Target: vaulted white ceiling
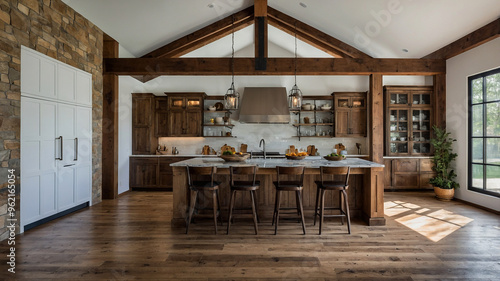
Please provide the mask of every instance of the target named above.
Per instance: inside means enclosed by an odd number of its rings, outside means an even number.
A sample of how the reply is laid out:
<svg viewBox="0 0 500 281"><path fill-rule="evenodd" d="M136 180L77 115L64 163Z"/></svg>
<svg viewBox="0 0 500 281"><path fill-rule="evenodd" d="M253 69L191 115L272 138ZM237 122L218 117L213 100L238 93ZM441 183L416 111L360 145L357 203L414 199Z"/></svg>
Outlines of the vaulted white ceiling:
<svg viewBox="0 0 500 281"><path fill-rule="evenodd" d="M500 14L500 0L315 0L268 0L269 6L312 26L376 58L420 58L499 18ZM77 0L62 0L98 26L106 33L119 42L121 46L137 57L141 56L233 13L253 5L253 0ZM231 38L227 36L185 56L200 56L223 57L231 54ZM269 56L273 57L273 47L282 48L294 55L293 37L270 26L269 31ZM239 56L253 56L247 52L253 44L253 25L235 33L235 48ZM304 57L328 57L328 55L300 41L298 47L298 55Z"/></svg>

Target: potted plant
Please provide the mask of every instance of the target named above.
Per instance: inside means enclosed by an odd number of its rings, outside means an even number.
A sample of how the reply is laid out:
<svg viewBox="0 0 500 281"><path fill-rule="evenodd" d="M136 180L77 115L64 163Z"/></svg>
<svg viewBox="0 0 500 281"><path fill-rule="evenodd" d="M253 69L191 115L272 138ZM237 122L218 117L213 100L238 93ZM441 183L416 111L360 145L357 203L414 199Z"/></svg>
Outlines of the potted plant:
<svg viewBox="0 0 500 281"><path fill-rule="evenodd" d="M428 181L433 185L436 196L439 200L448 201L454 198L454 189L459 188L459 184L454 180L457 176L454 170L450 167L452 162L458 157L457 153L453 153L453 149L452 146L456 139L450 137L450 133L434 125L433 129L435 137L430 140L434 148L434 155L432 159L434 165L433 168L437 175Z"/></svg>

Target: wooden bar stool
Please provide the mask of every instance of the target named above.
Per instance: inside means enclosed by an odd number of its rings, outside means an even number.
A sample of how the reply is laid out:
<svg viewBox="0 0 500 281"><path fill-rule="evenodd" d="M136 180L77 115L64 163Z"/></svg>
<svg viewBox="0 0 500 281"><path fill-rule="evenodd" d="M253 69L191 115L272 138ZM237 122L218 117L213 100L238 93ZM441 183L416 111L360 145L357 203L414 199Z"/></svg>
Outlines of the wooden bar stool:
<svg viewBox="0 0 500 281"><path fill-rule="evenodd" d="M316 201L314 219L314 226L316 223L317 214L320 216L319 234L321 235L324 217L342 217L342 224L344 224L344 217L347 217L348 233L351 234L350 213L349 215L348 197L347 193L349 176L350 172L350 167L340 167L320 166L320 181L315 181L317 188ZM324 207L324 202L325 192L328 190L339 191L339 207ZM341 214L335 215L324 215L324 209L329 210L339 210ZM335 181L334 178L335 175L343 175L346 180ZM327 175L328 175L334 180L327 180ZM342 206L342 200L345 204L345 210Z"/></svg>
<svg viewBox="0 0 500 281"><path fill-rule="evenodd" d="M248 191L250 194L252 202L252 210L254 225L255 234L258 234L258 203L256 200L256 191L260 186L260 181L256 181L257 166L230 166L230 185L231 193L229 209L229 213L227 229L227 234L229 234L231 222L233 215L234 203L237 190L238 191ZM251 180L244 181L240 180L235 180L235 177L241 176L239 175L250 177L251 175Z"/></svg>
<svg viewBox="0 0 500 281"><path fill-rule="evenodd" d="M303 184L305 168L304 166L286 167L281 166L277 166L277 181L273 182L276 189L276 195L275 206L273 216L273 223L275 223L275 236L277 232L279 220L280 210L289 209L291 208L280 208L281 200L281 191L295 191L296 195L297 213L301 218L303 233L306 234L304 215L303 209L302 198L301 194L303 189ZM279 178L286 175L288 177L293 176L301 178L298 180L287 180L283 181Z"/></svg>
<svg viewBox="0 0 500 281"><path fill-rule="evenodd" d="M196 207L196 203L199 191L211 191L212 193L213 211L215 234L217 234L217 228L218 212L220 215L220 206L219 202L218 193L219 187L221 183L214 180L214 175L218 169L215 166L211 167L199 167L187 166L188 184L190 191L191 195L190 200L190 206L188 215L188 219L186 225L186 234L188 234L189 226L191 222L194 211ZM192 177L193 175L205 177L205 180L193 180Z"/></svg>

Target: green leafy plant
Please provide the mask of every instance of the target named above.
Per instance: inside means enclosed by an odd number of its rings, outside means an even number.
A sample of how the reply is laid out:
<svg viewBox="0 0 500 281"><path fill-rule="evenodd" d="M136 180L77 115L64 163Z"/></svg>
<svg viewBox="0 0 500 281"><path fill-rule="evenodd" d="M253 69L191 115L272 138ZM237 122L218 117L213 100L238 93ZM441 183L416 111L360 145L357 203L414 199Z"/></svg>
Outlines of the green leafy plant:
<svg viewBox="0 0 500 281"><path fill-rule="evenodd" d="M459 184L454 180L457 176L454 170L450 167L452 162L457 158L458 154L453 152L452 144L457 140L450 137L450 133L445 130L440 128L436 126L433 126L434 133L435 137L431 139L431 143L434 147L434 154L432 161L434 164L433 170L436 172L436 176L430 179L428 182L435 186L444 189L450 189L459 188Z"/></svg>

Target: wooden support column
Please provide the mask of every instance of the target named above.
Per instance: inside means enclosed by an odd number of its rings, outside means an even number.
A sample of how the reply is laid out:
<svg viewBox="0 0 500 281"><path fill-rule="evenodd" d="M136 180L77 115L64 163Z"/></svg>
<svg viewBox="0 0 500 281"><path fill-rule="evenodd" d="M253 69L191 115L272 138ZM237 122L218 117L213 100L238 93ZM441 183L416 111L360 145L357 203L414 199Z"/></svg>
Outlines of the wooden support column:
<svg viewBox="0 0 500 281"><path fill-rule="evenodd" d="M267 7L267 0L254 0L254 13L255 41L255 70L267 70L268 45L268 30Z"/></svg>
<svg viewBox="0 0 500 281"><path fill-rule="evenodd" d="M103 74L103 113L102 130L103 134L102 153L102 170L106 172L102 174L102 199L115 199L118 195L118 109L118 92L119 88L118 83L118 76L113 74ZM103 58L119 58L119 47L118 42L106 34L104 34L103 41Z"/></svg>
<svg viewBox="0 0 500 281"><path fill-rule="evenodd" d="M382 74L371 74L370 76L369 105L368 124L370 124L369 129L370 160L378 163L383 164L384 146L384 128L383 117L384 113L383 100L383 91Z"/></svg>
<svg viewBox="0 0 500 281"><path fill-rule="evenodd" d="M435 107L434 109L435 115L434 117L436 121L436 125L441 128L446 128L446 74L438 74L433 76L434 92L434 103Z"/></svg>

